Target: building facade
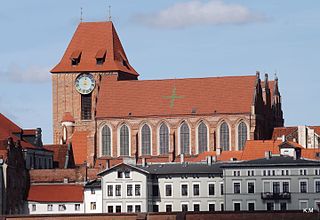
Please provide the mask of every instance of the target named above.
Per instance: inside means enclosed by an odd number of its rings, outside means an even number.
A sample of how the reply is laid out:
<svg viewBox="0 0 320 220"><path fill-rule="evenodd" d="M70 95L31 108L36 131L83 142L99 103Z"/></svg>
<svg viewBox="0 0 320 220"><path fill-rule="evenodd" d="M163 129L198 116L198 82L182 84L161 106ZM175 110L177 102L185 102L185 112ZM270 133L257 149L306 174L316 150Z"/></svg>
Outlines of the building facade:
<svg viewBox="0 0 320 220"><path fill-rule="evenodd" d="M189 79L153 80L138 80L139 75L130 64L112 22L82 22L78 27L67 49L60 62L51 70L52 76L53 100L53 120L54 140L55 144L71 142L73 146L76 164L88 163L92 166L99 164L106 167L107 161L120 160L125 157L133 158L138 161L145 157L149 162L170 162L177 161L180 154L184 154L186 161L192 155L196 155L205 151L215 151L219 149L224 151L241 150L247 140L271 138L274 127L283 126L283 116L277 78L273 81L269 81L267 73L263 82L259 74L248 76L198 78Z"/></svg>

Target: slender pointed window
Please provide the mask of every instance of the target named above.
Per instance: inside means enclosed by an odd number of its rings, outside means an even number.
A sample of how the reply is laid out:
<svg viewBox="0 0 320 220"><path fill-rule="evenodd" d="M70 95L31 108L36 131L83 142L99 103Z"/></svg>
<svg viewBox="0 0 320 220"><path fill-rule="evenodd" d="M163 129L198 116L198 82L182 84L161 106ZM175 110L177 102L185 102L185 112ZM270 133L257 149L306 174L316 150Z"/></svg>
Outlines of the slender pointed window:
<svg viewBox="0 0 320 220"><path fill-rule="evenodd" d="M203 153L201 152L207 151L208 147L207 149L207 127L205 123L203 122L201 122L198 127L198 153Z"/></svg>
<svg viewBox="0 0 320 220"><path fill-rule="evenodd" d="M151 155L151 134L150 127L146 124L142 127L141 132L141 155Z"/></svg>
<svg viewBox="0 0 320 220"><path fill-rule="evenodd" d="M105 125L102 130L102 155L105 156L111 156L111 132L110 128L106 125Z"/></svg>
<svg viewBox="0 0 320 220"><path fill-rule="evenodd" d="M238 126L238 148L239 150L243 150L243 148L247 139L247 125L242 121Z"/></svg>
<svg viewBox="0 0 320 220"><path fill-rule="evenodd" d="M122 125L122 127L120 129L120 156L129 156L129 130L127 126L126 125Z"/></svg>
<svg viewBox="0 0 320 220"><path fill-rule="evenodd" d="M230 146L229 141L229 127L227 123L225 122L223 122L220 127L220 147L221 147L223 151L228 151Z"/></svg>
<svg viewBox="0 0 320 220"><path fill-rule="evenodd" d="M181 154L189 154L190 152L189 147L190 149L190 135L189 128L186 122L183 122L180 128L180 150Z"/></svg>
<svg viewBox="0 0 320 220"><path fill-rule="evenodd" d="M168 154L169 150L169 130L166 124L164 123L162 123L160 127L159 132L160 155L167 154Z"/></svg>

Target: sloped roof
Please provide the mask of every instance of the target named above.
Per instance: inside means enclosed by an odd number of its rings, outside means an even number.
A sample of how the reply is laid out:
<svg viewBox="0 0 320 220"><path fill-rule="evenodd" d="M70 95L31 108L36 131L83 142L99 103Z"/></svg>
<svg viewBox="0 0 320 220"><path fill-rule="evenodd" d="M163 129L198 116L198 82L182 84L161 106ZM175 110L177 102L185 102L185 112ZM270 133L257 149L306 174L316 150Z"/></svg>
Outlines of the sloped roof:
<svg viewBox="0 0 320 220"><path fill-rule="evenodd" d="M67 159L68 151L68 145L64 144L65 145L56 144L58 145L45 145L44 148L48 150L53 151L53 155L54 167L57 168L66 168L65 165ZM73 158L69 158L70 161ZM70 157L72 156L71 154Z"/></svg>
<svg viewBox="0 0 320 220"><path fill-rule="evenodd" d="M50 185L31 185L29 191L28 197L27 199L28 201L41 202L83 202L83 186L79 185L71 184L52 184Z"/></svg>
<svg viewBox="0 0 320 220"><path fill-rule="evenodd" d="M228 76L226 77L192 78L184 79L154 80L144 80L114 81L110 82L107 77L103 77L100 85L100 89L98 97L97 112L96 118L130 117L149 116L207 114L222 113L250 113L255 89L256 76ZM177 96L173 102L171 96Z"/></svg>
<svg viewBox="0 0 320 220"><path fill-rule="evenodd" d="M253 160L259 158L264 158L265 156L265 152L267 151L271 151L273 155L274 154L280 154L280 151L279 146L282 142L283 141L265 140L247 140L245 145L241 159L242 160Z"/></svg>
<svg viewBox="0 0 320 220"><path fill-rule="evenodd" d="M61 60L51 71L51 73L79 72L90 71L122 71L137 76L139 75L129 63L116 31L112 23L113 22L81 22L79 25ZM96 60L97 53L101 53L101 50L106 51L106 57L105 62L101 65L97 65ZM80 51L80 61L78 65L71 65L71 57L74 53ZM126 65L122 64L124 59L126 61Z"/></svg>
<svg viewBox="0 0 320 220"><path fill-rule="evenodd" d="M315 160L320 160L320 156L317 156L317 154L320 155L320 151L319 147L317 150L317 148L311 149L302 148L301 151L301 157Z"/></svg>
<svg viewBox="0 0 320 220"><path fill-rule="evenodd" d="M72 137L72 145L75 163L77 165L83 164L87 159L87 137L89 132L85 131L75 131Z"/></svg>
<svg viewBox="0 0 320 220"><path fill-rule="evenodd" d="M293 133L298 130L298 127L276 127L273 132L272 139L276 140L278 138L282 137L283 135L287 136L292 134Z"/></svg>

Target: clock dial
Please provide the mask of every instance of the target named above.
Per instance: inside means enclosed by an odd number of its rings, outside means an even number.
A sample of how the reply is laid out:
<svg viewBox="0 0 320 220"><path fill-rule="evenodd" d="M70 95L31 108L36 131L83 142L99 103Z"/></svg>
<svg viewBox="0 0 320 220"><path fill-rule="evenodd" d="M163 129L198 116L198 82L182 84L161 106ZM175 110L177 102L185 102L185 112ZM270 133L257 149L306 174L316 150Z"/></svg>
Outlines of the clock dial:
<svg viewBox="0 0 320 220"><path fill-rule="evenodd" d="M95 86L95 81L92 75L84 73L85 74L81 74L76 78L75 83L76 90L81 94L90 94L93 90Z"/></svg>

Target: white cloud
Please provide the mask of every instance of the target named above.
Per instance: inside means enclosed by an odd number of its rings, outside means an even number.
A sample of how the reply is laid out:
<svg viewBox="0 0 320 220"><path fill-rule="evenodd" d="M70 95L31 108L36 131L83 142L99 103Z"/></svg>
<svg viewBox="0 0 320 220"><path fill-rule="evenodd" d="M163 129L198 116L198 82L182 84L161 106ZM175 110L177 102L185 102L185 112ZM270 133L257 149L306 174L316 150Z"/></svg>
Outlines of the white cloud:
<svg viewBox="0 0 320 220"><path fill-rule="evenodd" d="M212 0L205 2L198 0L194 0L188 2L178 3L158 12L150 14L140 14L135 16L135 19L139 22L148 26L154 27L169 28L183 28L191 26L204 25L211 25L234 24L244 24L254 22L261 21L265 19L263 15L253 12L246 7L238 4L227 4L220 0Z"/></svg>
<svg viewBox="0 0 320 220"><path fill-rule="evenodd" d="M47 82L51 79L50 78L49 68L36 66L31 66L24 68L21 67L17 65L10 65L7 70L2 72L1 75L8 80L13 82L24 83L42 83Z"/></svg>

